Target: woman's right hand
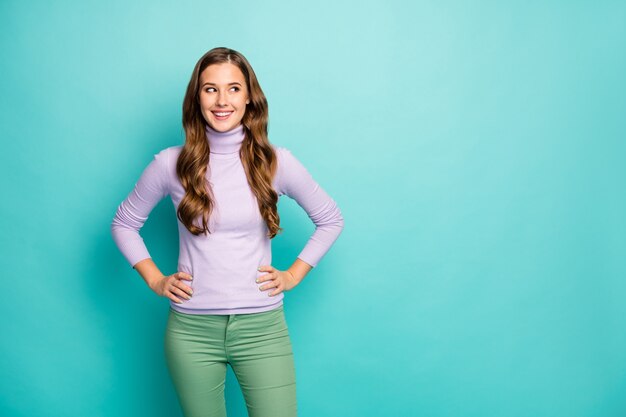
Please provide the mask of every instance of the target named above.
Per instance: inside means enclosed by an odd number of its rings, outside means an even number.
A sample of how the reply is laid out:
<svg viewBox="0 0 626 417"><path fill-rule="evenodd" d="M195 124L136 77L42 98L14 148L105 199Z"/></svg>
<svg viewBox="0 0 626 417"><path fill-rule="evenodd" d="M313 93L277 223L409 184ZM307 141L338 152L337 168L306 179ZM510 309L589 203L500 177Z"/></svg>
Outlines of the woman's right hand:
<svg viewBox="0 0 626 417"><path fill-rule="evenodd" d="M189 286L182 282L182 280L191 281L193 278L187 273L179 271L171 275L162 277L153 284L152 288L154 292L161 296L166 297L177 303L181 303L182 301L179 297L186 299L190 299L193 291Z"/></svg>

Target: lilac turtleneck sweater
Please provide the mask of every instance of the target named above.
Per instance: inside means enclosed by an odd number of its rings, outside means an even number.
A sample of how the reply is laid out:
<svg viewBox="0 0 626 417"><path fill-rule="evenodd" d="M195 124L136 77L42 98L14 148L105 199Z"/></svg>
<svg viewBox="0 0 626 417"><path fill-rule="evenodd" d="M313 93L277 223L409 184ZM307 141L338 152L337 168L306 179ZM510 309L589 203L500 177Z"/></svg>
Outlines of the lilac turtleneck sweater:
<svg viewBox="0 0 626 417"><path fill-rule="evenodd" d="M259 211L256 198L249 187L239 153L245 134L242 124L226 132L219 132L206 125L206 131L210 152L207 176L213 190L215 204L209 220L210 234L196 236L190 233L178 219L179 241L178 270L192 274L193 281L182 280L194 290L190 300L182 299L180 304L170 300L171 307L180 312L191 314L237 314L267 311L283 305L284 293L271 297L267 296L272 290L260 291L259 287L265 283L255 283L256 278L268 272L257 272L259 265L270 265L272 261L271 242L266 235L268 229ZM176 210L185 193L176 173L176 162L183 146L173 146L160 151L143 171L134 188L118 208L111 225L112 236L119 249L131 266L146 258L151 258L139 232L155 205L169 194ZM317 228L297 257L314 268L341 233L344 223L340 210L333 199L319 186L306 169L286 148L272 145L277 155L279 165L272 184L279 196L286 195L295 200L306 212Z"/></svg>

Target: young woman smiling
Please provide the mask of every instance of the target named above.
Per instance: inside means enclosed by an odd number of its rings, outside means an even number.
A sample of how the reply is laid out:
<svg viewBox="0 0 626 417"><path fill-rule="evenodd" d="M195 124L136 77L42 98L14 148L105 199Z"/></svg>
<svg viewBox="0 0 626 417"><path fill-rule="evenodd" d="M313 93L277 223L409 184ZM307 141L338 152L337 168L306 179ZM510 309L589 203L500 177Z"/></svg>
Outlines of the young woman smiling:
<svg viewBox="0 0 626 417"><path fill-rule="evenodd" d="M184 145L168 147L157 153L142 173L134 188L118 208L111 225L113 239L125 258L155 293L171 300L164 344L167 365L185 416L226 416L224 388L227 365L231 366L241 387L250 417L292 417L297 415L296 382L292 347L283 307L284 292L293 289L324 256L343 230L344 220L337 205L289 150L270 143L268 137L268 105L255 74L247 59L238 51L220 47L209 51L196 62L183 103ZM155 205L169 195L176 210L179 234L179 253L177 271L169 275L163 274L153 261L139 232ZM281 231L277 202L282 194L297 201L315 225L315 230L291 266L285 271L271 265L271 239Z"/></svg>

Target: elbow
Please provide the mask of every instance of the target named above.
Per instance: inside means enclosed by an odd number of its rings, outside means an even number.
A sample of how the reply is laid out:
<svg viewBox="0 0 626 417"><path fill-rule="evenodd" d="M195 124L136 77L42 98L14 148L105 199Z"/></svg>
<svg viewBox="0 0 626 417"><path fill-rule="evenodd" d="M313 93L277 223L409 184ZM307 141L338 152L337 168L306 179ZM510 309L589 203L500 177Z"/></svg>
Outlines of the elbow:
<svg viewBox="0 0 626 417"><path fill-rule="evenodd" d="M116 213L113 219L110 224L110 234L112 238L118 245L130 236L138 236L143 223L139 222L133 222L132 219L124 215L124 213L120 208Z"/></svg>
<svg viewBox="0 0 626 417"><path fill-rule="evenodd" d="M118 231L122 229L128 229L128 224L124 221L122 215L121 210L122 209L118 208L110 224L110 231L112 236L115 236Z"/></svg>
<svg viewBox="0 0 626 417"><path fill-rule="evenodd" d="M114 240L120 227L120 225L117 220L117 218L114 218L110 225L110 233L113 238Z"/></svg>
<svg viewBox="0 0 626 417"><path fill-rule="evenodd" d="M332 213L332 216L333 222L340 231L340 232L343 230L344 226L344 218L341 210L337 204L335 202L334 207L334 209Z"/></svg>
<svg viewBox="0 0 626 417"><path fill-rule="evenodd" d="M338 234L339 234L343 231L345 223L344 220L343 216L340 210L338 208L336 218L334 222L338 230Z"/></svg>
<svg viewBox="0 0 626 417"><path fill-rule="evenodd" d="M117 243L120 239L123 232L127 228L121 223L120 223L118 217L114 218L110 225L110 234L113 240L113 241Z"/></svg>
<svg viewBox="0 0 626 417"><path fill-rule="evenodd" d="M117 209L110 225L111 234L114 236L117 234L125 232L136 233L142 228L146 218L143 218L135 214L126 207L126 203L124 201Z"/></svg>
<svg viewBox="0 0 626 417"><path fill-rule="evenodd" d="M344 228L344 219L342 214L338 207L335 206L335 210L322 221L315 225L328 230L332 230L332 233L337 237L340 235Z"/></svg>
<svg viewBox="0 0 626 417"><path fill-rule="evenodd" d="M344 228L344 219L341 211L333 200L327 208L311 218L317 229L325 230L337 237L341 233Z"/></svg>

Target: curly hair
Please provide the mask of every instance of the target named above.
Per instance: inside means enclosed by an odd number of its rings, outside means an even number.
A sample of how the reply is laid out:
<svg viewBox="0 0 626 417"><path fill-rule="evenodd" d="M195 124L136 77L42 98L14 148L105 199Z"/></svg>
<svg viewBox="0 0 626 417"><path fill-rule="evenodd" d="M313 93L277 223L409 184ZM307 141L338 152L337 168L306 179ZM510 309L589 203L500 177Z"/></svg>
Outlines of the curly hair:
<svg viewBox="0 0 626 417"><path fill-rule="evenodd" d="M245 135L239 154L250 187L257 200L260 213L267 225L269 238L273 238L282 230L277 208L278 195L271 185L277 168L277 157L273 148L270 144L267 131L268 119L268 104L253 69L245 57L235 50L223 47L218 47L210 50L199 59L195 66L184 97L182 118L185 135L185 143L177 160L176 171L185 192L177 210L177 217L193 235L212 233L209 229L209 218L214 206L214 199L211 186L205 177L208 167L210 153L209 142L206 137L206 122L202 114L199 101L199 84L200 74L211 64L231 63L238 67L245 77L250 101L247 105L241 122ZM194 220L202 216L202 226L194 224Z"/></svg>

